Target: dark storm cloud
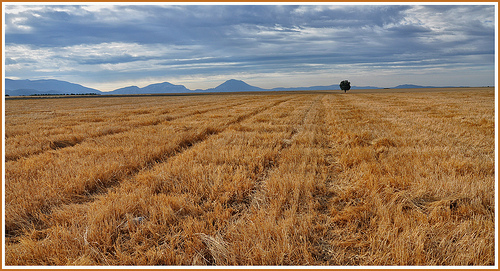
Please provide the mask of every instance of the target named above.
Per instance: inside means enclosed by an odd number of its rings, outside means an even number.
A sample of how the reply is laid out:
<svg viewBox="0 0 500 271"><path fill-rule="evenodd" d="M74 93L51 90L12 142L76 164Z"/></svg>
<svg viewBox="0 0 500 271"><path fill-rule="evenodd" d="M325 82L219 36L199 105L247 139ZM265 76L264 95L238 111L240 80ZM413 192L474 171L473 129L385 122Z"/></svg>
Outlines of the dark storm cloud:
<svg viewBox="0 0 500 271"><path fill-rule="evenodd" d="M281 35L306 27L315 29L328 28L345 28L354 29L377 26L382 27L387 24L399 21L403 16L402 12L409 7L397 6L382 7L372 6L347 7L331 10L326 8L316 9L306 6L262 6L116 6L96 12L86 10L80 6L73 6L69 9L64 6L50 6L36 12L28 10L14 14L6 13L6 36L8 44L32 44L38 46L67 46L85 43L118 42L163 43L182 45L205 43L217 45L240 38L246 38L245 42L252 42L248 38L257 37L266 40L280 39ZM282 27L273 29L275 36L260 37L256 31L252 35L249 31L278 26ZM16 25L19 21L32 30L19 32Z"/></svg>
<svg viewBox="0 0 500 271"><path fill-rule="evenodd" d="M495 17L493 5L444 5L440 6L376 5L333 6L329 5L116 5L109 6L99 5L78 6L74 5L38 5L6 5L5 12L6 75L25 78L82 72L90 74L102 72L118 78L120 73L136 78L164 74L180 76L246 73L258 74L273 71L277 73L330 71L338 65L354 65L358 67L376 67L387 69L391 67L404 67L408 69L443 68L454 65L463 67L472 66L488 67L492 70L494 65Z"/></svg>
<svg viewBox="0 0 500 271"><path fill-rule="evenodd" d="M273 26L277 21L290 25L288 15L293 6L287 6L277 9L265 6L116 6L96 12L90 12L76 5L65 11L58 11L59 6L50 6L45 9L34 13L30 11L21 12L16 14L6 14L7 32L6 36L9 43L24 44L33 44L39 46L66 46L84 43L120 42L162 43L186 45L184 44L196 44L203 40L209 43L217 43L217 39L229 38L238 32L234 30L234 26L245 25L252 25ZM22 25L33 29L27 32L19 33L14 25L16 20L22 18ZM135 16L127 16L131 13Z"/></svg>

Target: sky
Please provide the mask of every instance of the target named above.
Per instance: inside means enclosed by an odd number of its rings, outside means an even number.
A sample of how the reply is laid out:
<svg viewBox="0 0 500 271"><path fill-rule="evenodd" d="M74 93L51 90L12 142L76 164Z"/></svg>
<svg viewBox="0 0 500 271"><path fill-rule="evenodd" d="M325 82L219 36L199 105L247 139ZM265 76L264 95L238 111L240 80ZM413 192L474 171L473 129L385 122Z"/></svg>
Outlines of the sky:
<svg viewBox="0 0 500 271"><path fill-rule="evenodd" d="M469 5L462 3L451 5L408 4L382 5L323 3L295 5L279 4L206 4L148 5L143 3L109 4L98 3L79 5L34 4L3 3L4 21L4 63L5 77L13 79L58 79L106 91L133 85L141 87L154 83L165 82L184 85L190 89L205 89L215 87L229 79L237 79L262 88L334 85L347 78L354 86L392 87L401 84L413 84L429 86L491 86L495 84L495 3L484 5Z"/></svg>

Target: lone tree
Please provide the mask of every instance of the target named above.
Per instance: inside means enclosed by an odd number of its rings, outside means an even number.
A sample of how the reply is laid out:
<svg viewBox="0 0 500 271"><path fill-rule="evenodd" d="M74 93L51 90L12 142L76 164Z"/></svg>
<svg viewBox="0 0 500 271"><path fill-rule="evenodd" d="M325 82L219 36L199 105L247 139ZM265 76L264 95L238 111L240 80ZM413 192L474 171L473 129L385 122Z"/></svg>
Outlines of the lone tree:
<svg viewBox="0 0 500 271"><path fill-rule="evenodd" d="M346 94L346 91L350 90L350 82L348 80L344 80L340 82L340 86L341 90L343 90Z"/></svg>

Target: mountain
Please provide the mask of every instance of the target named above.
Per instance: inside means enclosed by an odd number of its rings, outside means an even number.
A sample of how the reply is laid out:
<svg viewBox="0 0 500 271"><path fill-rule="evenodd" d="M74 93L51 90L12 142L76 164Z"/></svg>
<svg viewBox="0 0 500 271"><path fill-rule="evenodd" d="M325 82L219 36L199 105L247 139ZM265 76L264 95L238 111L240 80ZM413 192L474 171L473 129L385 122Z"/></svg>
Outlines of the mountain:
<svg viewBox="0 0 500 271"><path fill-rule="evenodd" d="M146 93L177 93L192 92L183 85L176 85L166 82L162 83L152 84L141 89Z"/></svg>
<svg viewBox="0 0 500 271"><path fill-rule="evenodd" d="M351 89L383 89L379 87L369 86L352 86ZM338 89L340 90L340 85Z"/></svg>
<svg viewBox="0 0 500 271"><path fill-rule="evenodd" d="M114 90L109 92L104 92L107 94L131 94L140 93L140 88L136 86L128 86L130 87L126 87Z"/></svg>
<svg viewBox="0 0 500 271"><path fill-rule="evenodd" d="M434 86L423 86L411 84L405 84L403 85L399 85L392 88L398 89L405 88L403 89L420 88L456 88L457 86L443 86L438 87ZM466 86L459 86L457 87L468 87Z"/></svg>
<svg viewBox="0 0 500 271"><path fill-rule="evenodd" d="M105 94L149 94L172 93L182 93L193 92L182 85L176 85L166 82L162 83L152 84L142 88L135 86L131 86L122 88L109 92L105 92Z"/></svg>
<svg viewBox="0 0 500 271"><path fill-rule="evenodd" d="M395 87L392 87L396 89L405 88L403 89L409 88L407 89L416 88L434 88L431 86L424 86L409 84L405 84L403 85L399 85Z"/></svg>
<svg viewBox="0 0 500 271"><path fill-rule="evenodd" d="M130 86L118 89L108 92L102 92L96 89L85 87L81 85L52 79L48 80L14 80L5 78L5 94L12 96L39 95L46 94L58 95L59 94L86 94L91 93L111 95L114 94L150 94L173 93L189 93L212 92L231 92L254 91L290 91L301 90L305 91L310 90L341 90L338 84L323 86L297 87L265 89L247 84L246 82L240 80L232 79L226 81L215 88L191 90L182 85L175 85L167 82L152 84L142 88L135 86ZM408 84L395 86L394 89L411 88L436 88L431 86L423 86ZM352 86L351 89L379 89L381 88L370 86Z"/></svg>
<svg viewBox="0 0 500 271"><path fill-rule="evenodd" d="M86 87L81 85L68 82L51 79L47 80L14 80L6 78L5 81L5 94L12 96L30 95L51 94L84 94L91 93L102 94L99 90Z"/></svg>
<svg viewBox="0 0 500 271"><path fill-rule="evenodd" d="M204 91L211 92L228 92L247 91L263 91L264 89L258 87L252 86L240 80L231 79L214 88L207 89Z"/></svg>

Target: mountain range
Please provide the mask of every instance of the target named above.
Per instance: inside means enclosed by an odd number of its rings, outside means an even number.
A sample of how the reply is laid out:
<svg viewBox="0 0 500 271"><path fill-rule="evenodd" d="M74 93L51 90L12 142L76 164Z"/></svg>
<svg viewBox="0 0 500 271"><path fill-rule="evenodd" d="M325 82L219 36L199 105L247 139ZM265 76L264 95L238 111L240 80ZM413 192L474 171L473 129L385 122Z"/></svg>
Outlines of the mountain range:
<svg viewBox="0 0 500 271"><path fill-rule="evenodd" d="M16 96L38 95L45 94L51 94L55 95L60 94L77 94L94 93L98 94L102 93L98 90L86 87L76 84L64 81L56 80L52 79L46 80L14 80L5 78L5 95Z"/></svg>
<svg viewBox="0 0 500 271"><path fill-rule="evenodd" d="M5 94L11 96L47 95L83 94L97 94L101 95L124 94L149 94L172 93L191 93L214 92L231 92L254 91L283 91L306 90L341 90L338 84L323 86L280 88L265 89L247 84L246 82L240 80L230 79L215 88L191 90L182 85L175 85L167 82L152 84L145 87L130 86L118 89L108 92L103 92L99 90L82 86L78 84L53 79L43 80L16 80L5 78ZM433 88L430 86L405 85L400 85L393 88ZM378 87L366 86L352 86L351 89L382 89Z"/></svg>

